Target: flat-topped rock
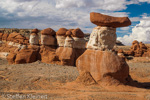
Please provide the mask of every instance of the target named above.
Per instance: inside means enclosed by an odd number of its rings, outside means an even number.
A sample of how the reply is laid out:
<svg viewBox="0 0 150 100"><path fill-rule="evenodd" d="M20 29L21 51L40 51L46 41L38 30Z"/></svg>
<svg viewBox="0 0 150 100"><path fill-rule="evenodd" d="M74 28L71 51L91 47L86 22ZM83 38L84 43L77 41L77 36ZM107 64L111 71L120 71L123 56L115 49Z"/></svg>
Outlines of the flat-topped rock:
<svg viewBox="0 0 150 100"><path fill-rule="evenodd" d="M90 21L94 24L98 26L104 26L117 28L118 27L123 27L131 25L131 22L129 18L127 17L115 17L102 14L93 12L91 12L90 15Z"/></svg>
<svg viewBox="0 0 150 100"><path fill-rule="evenodd" d="M72 36L74 37L83 38L84 37L84 33L82 32L80 28L76 28L78 29L74 29L72 32Z"/></svg>
<svg viewBox="0 0 150 100"><path fill-rule="evenodd" d="M66 36L66 32L69 31L65 28L60 28L56 33L56 35L61 36Z"/></svg>
<svg viewBox="0 0 150 100"><path fill-rule="evenodd" d="M49 28L47 28L41 31L42 36L43 35L56 35L56 33L53 29Z"/></svg>

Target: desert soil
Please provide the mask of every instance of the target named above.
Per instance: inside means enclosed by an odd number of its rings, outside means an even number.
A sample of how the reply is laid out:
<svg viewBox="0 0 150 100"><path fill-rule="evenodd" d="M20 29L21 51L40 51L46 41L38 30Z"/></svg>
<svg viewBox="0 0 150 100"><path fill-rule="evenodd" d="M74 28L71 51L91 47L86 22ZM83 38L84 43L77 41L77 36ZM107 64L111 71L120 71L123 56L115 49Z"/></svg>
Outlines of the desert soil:
<svg viewBox="0 0 150 100"><path fill-rule="evenodd" d="M76 67L72 66L64 66L48 64L42 63L39 61L33 63L27 64L9 65L6 60L2 59L0 59L0 100L28 100L32 99L33 100L150 100L150 63L134 63L130 62L128 63L130 67L130 74L133 79L140 84L144 86L141 87L121 86L103 86L97 85L85 86L74 82L79 74Z"/></svg>

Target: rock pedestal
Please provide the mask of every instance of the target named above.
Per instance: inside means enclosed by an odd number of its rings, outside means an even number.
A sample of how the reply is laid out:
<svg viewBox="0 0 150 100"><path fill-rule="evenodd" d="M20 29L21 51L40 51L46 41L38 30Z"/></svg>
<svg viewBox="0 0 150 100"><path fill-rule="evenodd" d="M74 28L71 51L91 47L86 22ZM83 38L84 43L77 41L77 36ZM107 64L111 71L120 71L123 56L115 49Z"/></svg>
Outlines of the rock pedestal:
<svg viewBox="0 0 150 100"><path fill-rule="evenodd" d="M104 27L98 26L94 28L90 36L89 43L88 41L87 48L92 49L92 48L95 49L105 50L108 49L113 49L114 46L116 42L116 36L117 38L116 33L116 29L111 27Z"/></svg>
<svg viewBox="0 0 150 100"><path fill-rule="evenodd" d="M114 27L118 27L127 26L126 21L127 18L116 18L105 15L103 16L100 14L96 15L92 13L90 17L92 23L93 23L97 25L100 25L93 29L93 30L88 43L87 46L87 50L77 59L76 64L78 70L80 75L79 76L76 81L84 84L89 85L97 83L99 84L103 83L106 85L123 84L127 84L131 79L129 73L129 67L125 60L123 59L113 52L112 53L112 49L116 42L116 28ZM101 16L103 17L98 17ZM106 19L108 20L103 20ZM114 26L113 24L114 22Z"/></svg>

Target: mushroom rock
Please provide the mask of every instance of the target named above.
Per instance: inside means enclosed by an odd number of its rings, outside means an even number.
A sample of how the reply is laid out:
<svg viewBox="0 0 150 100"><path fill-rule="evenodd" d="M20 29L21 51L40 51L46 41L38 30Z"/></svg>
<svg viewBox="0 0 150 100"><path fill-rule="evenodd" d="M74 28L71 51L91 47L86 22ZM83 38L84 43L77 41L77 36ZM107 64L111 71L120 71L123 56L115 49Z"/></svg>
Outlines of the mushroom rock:
<svg viewBox="0 0 150 100"><path fill-rule="evenodd" d="M65 38L66 34L66 33L68 30L64 28L60 28L56 33L57 42L58 46L63 47L64 47L66 36Z"/></svg>
<svg viewBox="0 0 150 100"><path fill-rule="evenodd" d="M39 43L39 38L38 34L34 33L31 33L30 36L29 43L32 45L38 45Z"/></svg>
<svg viewBox="0 0 150 100"><path fill-rule="evenodd" d="M90 36L89 43L88 41L87 48L90 49L98 49L102 50L109 49L113 49L114 45L115 45L117 36L116 35L116 28L108 27L104 27L98 26L94 28Z"/></svg>
<svg viewBox="0 0 150 100"><path fill-rule="evenodd" d="M126 18L117 18L99 14L93 13L91 13L91 22L97 25L101 25L94 28L90 36L90 37L89 41L87 45L87 49L76 61L76 65L79 72L79 75L76 81L76 82L83 83L95 84L96 83L106 85L112 85L127 84L132 81L132 80L129 74L129 67L125 60L112 51L114 44L115 46L116 40L116 27L121 27L130 25L130 24ZM87 80L87 78L89 79L91 80Z"/></svg>
<svg viewBox="0 0 150 100"><path fill-rule="evenodd" d="M53 29L49 28L42 30L41 33L41 44L44 45L53 45L51 46L56 45L57 45L56 40L56 38L54 37L56 34L56 33Z"/></svg>
<svg viewBox="0 0 150 100"><path fill-rule="evenodd" d="M117 28L118 27L123 27L131 25L131 22L129 18L127 17L114 17L102 14L93 12L91 12L90 15L90 19L92 23L97 25L98 26L104 26Z"/></svg>

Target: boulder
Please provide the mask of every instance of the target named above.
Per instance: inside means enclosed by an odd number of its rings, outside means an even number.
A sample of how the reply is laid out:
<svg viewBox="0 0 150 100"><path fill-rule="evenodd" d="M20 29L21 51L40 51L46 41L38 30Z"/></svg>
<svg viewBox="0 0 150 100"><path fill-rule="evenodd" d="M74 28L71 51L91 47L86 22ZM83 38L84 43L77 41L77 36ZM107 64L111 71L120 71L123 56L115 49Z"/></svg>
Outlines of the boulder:
<svg viewBox="0 0 150 100"><path fill-rule="evenodd" d="M78 28L73 30L72 31L72 37L84 38L84 33L80 30L82 29Z"/></svg>
<svg viewBox="0 0 150 100"><path fill-rule="evenodd" d="M78 76L81 77L82 77L83 73L89 73L96 83L100 83L105 82L105 84L113 85L113 82L117 82L119 84L121 83L126 84L128 82L129 76L129 67L125 61L114 53L109 51L92 50L87 50L77 59L76 64L78 70L80 75ZM82 80L84 80L83 78Z"/></svg>
<svg viewBox="0 0 150 100"><path fill-rule="evenodd" d="M7 57L7 60L9 64L14 64L15 63L16 55L18 54L14 53L10 53Z"/></svg>
<svg viewBox="0 0 150 100"><path fill-rule="evenodd" d="M65 28L60 28L56 33L57 36L66 36L66 32L69 31Z"/></svg>
<svg viewBox="0 0 150 100"><path fill-rule="evenodd" d="M42 30L41 33L43 35L52 35L50 36L55 35L56 35L56 33L53 29L49 28Z"/></svg>
<svg viewBox="0 0 150 100"><path fill-rule="evenodd" d="M123 27L131 25L131 22L128 17L114 17L102 14L93 12L91 12L90 15L90 19L92 23L97 25L98 26L104 26L116 28L119 27Z"/></svg>
<svg viewBox="0 0 150 100"><path fill-rule="evenodd" d="M38 45L39 43L39 38L38 34L34 33L30 34L29 44L30 43L32 45Z"/></svg>
<svg viewBox="0 0 150 100"><path fill-rule="evenodd" d="M53 46L57 45L57 42L55 37L51 35L43 35L42 33L41 38L41 44L44 45L52 45Z"/></svg>
<svg viewBox="0 0 150 100"><path fill-rule="evenodd" d="M115 45L117 36L116 35L116 28L108 27L104 27L98 26L94 28L90 36L89 43L88 41L87 48L90 49L101 49L99 50L113 49L114 45Z"/></svg>
<svg viewBox="0 0 150 100"><path fill-rule="evenodd" d="M38 51L33 49L23 49L19 51L16 56L15 63L15 64L19 64L30 63L37 61Z"/></svg>

